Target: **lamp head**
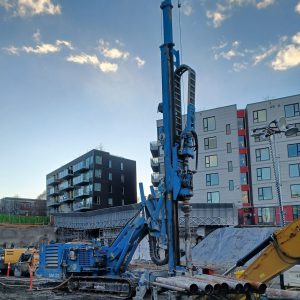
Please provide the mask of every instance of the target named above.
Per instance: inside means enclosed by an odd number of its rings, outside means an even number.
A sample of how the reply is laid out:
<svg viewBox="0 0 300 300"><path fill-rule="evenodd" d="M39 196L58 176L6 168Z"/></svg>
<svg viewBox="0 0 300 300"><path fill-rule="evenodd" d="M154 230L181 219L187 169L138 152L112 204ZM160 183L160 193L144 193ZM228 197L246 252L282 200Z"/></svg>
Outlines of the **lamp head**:
<svg viewBox="0 0 300 300"><path fill-rule="evenodd" d="M297 127L293 127L288 129L285 131L285 136L289 137L288 136L296 135L294 134L298 133L299 129Z"/></svg>

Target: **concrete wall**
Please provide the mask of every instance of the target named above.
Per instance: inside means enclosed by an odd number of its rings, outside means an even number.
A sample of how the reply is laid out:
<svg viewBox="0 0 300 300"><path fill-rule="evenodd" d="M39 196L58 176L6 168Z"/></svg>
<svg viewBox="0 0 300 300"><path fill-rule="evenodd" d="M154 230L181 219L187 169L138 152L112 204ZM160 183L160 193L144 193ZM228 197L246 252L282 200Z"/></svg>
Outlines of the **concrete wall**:
<svg viewBox="0 0 300 300"><path fill-rule="evenodd" d="M25 247L33 245L33 246L37 245L44 240L52 241L50 240L56 240L56 235L53 227L49 226L32 226L22 227L10 226L12 227L6 226L0 226L0 248L5 242L9 248L12 242L16 247Z"/></svg>

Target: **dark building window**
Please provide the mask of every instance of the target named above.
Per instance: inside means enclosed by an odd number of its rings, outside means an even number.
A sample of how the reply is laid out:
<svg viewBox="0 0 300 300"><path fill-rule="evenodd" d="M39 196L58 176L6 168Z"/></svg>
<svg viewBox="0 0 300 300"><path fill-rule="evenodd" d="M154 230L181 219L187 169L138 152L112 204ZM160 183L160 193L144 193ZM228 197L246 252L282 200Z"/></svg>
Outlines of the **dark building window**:
<svg viewBox="0 0 300 300"><path fill-rule="evenodd" d="M204 138L204 146L205 150L212 149L218 148L217 147L217 138L215 137L207 137L209 138Z"/></svg>
<svg viewBox="0 0 300 300"><path fill-rule="evenodd" d="M220 203L220 195L218 191L216 192L207 192L207 203Z"/></svg>
<svg viewBox="0 0 300 300"><path fill-rule="evenodd" d="M269 148L259 148L261 149L257 149L255 150L256 156L256 161L266 161L270 159L269 150Z"/></svg>
<svg viewBox="0 0 300 300"><path fill-rule="evenodd" d="M216 125L215 118L214 116L212 117L203 118L203 129L206 133L206 131L211 131L216 129Z"/></svg>
<svg viewBox="0 0 300 300"><path fill-rule="evenodd" d="M123 184L125 180L124 175L125 174L121 174L121 181Z"/></svg>
<svg viewBox="0 0 300 300"><path fill-rule="evenodd" d="M113 192L112 185L113 184L109 184L109 193L112 193Z"/></svg>
<svg viewBox="0 0 300 300"><path fill-rule="evenodd" d="M213 167L217 167L218 165L218 160L217 155L211 155L209 156L205 156L205 167L208 168Z"/></svg>
<svg viewBox="0 0 300 300"><path fill-rule="evenodd" d="M295 157L300 156L300 143L295 143L297 144L290 144L286 147L288 147L288 157Z"/></svg>
<svg viewBox="0 0 300 300"><path fill-rule="evenodd" d="M227 153L232 153L232 148L231 143L227 143Z"/></svg>
<svg viewBox="0 0 300 300"><path fill-rule="evenodd" d="M238 122L237 120L238 124L238 130L242 130L245 129L244 118L238 118Z"/></svg>
<svg viewBox="0 0 300 300"><path fill-rule="evenodd" d="M96 155L95 161L96 159L96 164L102 164L102 156L98 155Z"/></svg>
<svg viewBox="0 0 300 300"><path fill-rule="evenodd" d="M269 200L273 199L272 188L273 187L261 187L259 188L258 189L258 200Z"/></svg>
<svg viewBox="0 0 300 300"><path fill-rule="evenodd" d="M109 160L109 168L112 168L112 162L113 161Z"/></svg>
<svg viewBox="0 0 300 300"><path fill-rule="evenodd" d="M296 163L298 164L290 164L289 167L289 176L292 177L300 177L300 163Z"/></svg>
<svg viewBox="0 0 300 300"><path fill-rule="evenodd" d="M233 165L232 161L228 161L228 172L233 172Z"/></svg>
<svg viewBox="0 0 300 300"><path fill-rule="evenodd" d="M266 122L267 120L267 113L266 109L262 109L262 110L253 111L253 123L255 123Z"/></svg>
<svg viewBox="0 0 300 300"><path fill-rule="evenodd" d="M226 135L230 135L231 133L231 125L230 124L226 124Z"/></svg>
<svg viewBox="0 0 300 300"><path fill-rule="evenodd" d="M124 166L123 162L121 162L120 167L121 170L124 170Z"/></svg>
<svg viewBox="0 0 300 300"><path fill-rule="evenodd" d="M108 204L109 206L113 206L113 198L108 198Z"/></svg>
<svg viewBox="0 0 300 300"><path fill-rule="evenodd" d="M254 136L254 140L255 142L259 142L266 141L266 137L264 135L260 135L258 136Z"/></svg>
<svg viewBox="0 0 300 300"><path fill-rule="evenodd" d="M219 177L218 173L213 173L209 174L206 174L206 186L211 186L220 184L219 183Z"/></svg>
<svg viewBox="0 0 300 300"><path fill-rule="evenodd" d="M238 139L239 144L239 148L245 148L246 146L245 137L243 136L239 136Z"/></svg>
<svg viewBox="0 0 300 300"><path fill-rule="evenodd" d="M300 218L300 206L293 206L293 220Z"/></svg>
<svg viewBox="0 0 300 300"><path fill-rule="evenodd" d="M240 166L247 166L246 154L245 156L245 154L241 154L239 155L240 159Z"/></svg>
<svg viewBox="0 0 300 300"><path fill-rule="evenodd" d="M242 185L247 184L248 184L248 180L247 173L240 173L240 182Z"/></svg>
<svg viewBox="0 0 300 300"><path fill-rule="evenodd" d="M257 180L259 181L266 180L270 180L271 178L271 168L269 167L265 167L263 168L257 168Z"/></svg>
<svg viewBox="0 0 300 300"><path fill-rule="evenodd" d="M109 176L108 178L111 182L112 178L112 173L108 172L110 173L108 174Z"/></svg>
<svg viewBox="0 0 300 300"><path fill-rule="evenodd" d="M293 103L295 104L285 105L284 108L285 112L285 116L286 118L298 116L300 115L299 107L299 103Z"/></svg>
<svg viewBox="0 0 300 300"><path fill-rule="evenodd" d="M234 189L234 181L233 180L229 180L229 191L233 191Z"/></svg>
<svg viewBox="0 0 300 300"><path fill-rule="evenodd" d="M291 197L294 198L299 198L300 196L300 184L294 184L290 186L291 190Z"/></svg>

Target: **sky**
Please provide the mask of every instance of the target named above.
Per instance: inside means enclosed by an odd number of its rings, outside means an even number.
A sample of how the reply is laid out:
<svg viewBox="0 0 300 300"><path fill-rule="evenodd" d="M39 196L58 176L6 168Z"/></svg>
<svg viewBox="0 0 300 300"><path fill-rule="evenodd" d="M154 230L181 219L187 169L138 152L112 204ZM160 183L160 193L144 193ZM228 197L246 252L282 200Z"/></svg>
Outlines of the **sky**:
<svg viewBox="0 0 300 300"><path fill-rule="evenodd" d="M149 142L156 139L156 120L162 116L157 113L157 106L161 99L160 46L162 42L162 20L159 0L0 0L0 198L12 196L35 198L45 190L46 174L92 149L101 147L112 154L135 160L137 164L137 180L147 187L151 184L151 175ZM300 94L300 0L179 0L180 10L175 0L173 12L174 41L176 49L180 50L182 62L191 66L197 72L196 107L200 110L235 104L242 109L248 103Z"/></svg>

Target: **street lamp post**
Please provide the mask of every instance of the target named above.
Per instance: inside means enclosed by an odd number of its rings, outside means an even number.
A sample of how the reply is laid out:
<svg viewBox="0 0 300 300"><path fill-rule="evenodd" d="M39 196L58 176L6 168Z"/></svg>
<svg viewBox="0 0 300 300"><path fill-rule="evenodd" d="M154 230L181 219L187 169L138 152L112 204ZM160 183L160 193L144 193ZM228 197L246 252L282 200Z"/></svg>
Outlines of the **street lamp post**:
<svg viewBox="0 0 300 300"><path fill-rule="evenodd" d="M268 139L269 143L270 154L271 156L274 174L275 182L276 189L277 193L280 215L281 227L285 226L285 216L283 208L281 193L280 174L280 169L279 160L280 159L276 160L276 148L275 135L283 133L287 136L292 136L298 132L298 128L294 127L288 126L284 117L281 117L278 122L276 119L269 123L266 127L262 127L253 129L253 133L252 136L263 136ZM272 138L274 143L274 147L273 148ZM277 166L275 165L277 160Z"/></svg>

